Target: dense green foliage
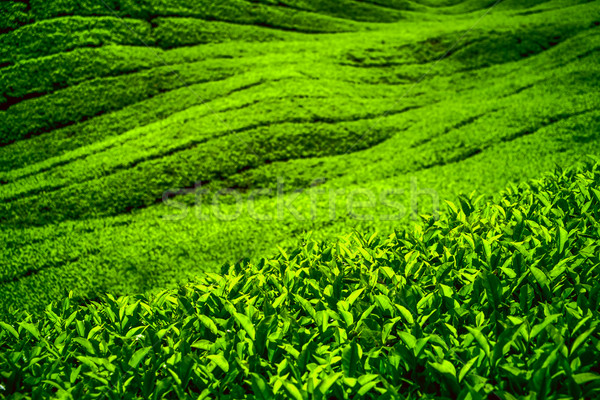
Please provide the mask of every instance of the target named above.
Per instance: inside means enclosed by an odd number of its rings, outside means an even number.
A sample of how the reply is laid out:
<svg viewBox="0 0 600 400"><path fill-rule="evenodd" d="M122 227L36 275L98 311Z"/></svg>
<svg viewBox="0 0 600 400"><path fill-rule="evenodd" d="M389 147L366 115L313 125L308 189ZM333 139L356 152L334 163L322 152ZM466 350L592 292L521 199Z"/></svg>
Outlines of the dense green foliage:
<svg viewBox="0 0 600 400"><path fill-rule="evenodd" d="M385 219L394 210L379 203L371 210L371 219L356 219L345 209L348 197L336 199L337 214L331 218L326 191L406 191L393 200L409 209L413 181L423 190L434 190L442 200L475 190L491 197L508 184L534 178L558 165L568 166L599 150L599 17L597 1L503 1L490 10L488 1L373 1L369 2L271 1L184 2L180 1L58 1L3 2L0 42L0 293L0 315L15 307L37 311L72 288L75 298L89 298L105 292L120 294L152 291L179 284L203 271L216 271L225 262L268 255L278 247L295 248L302 232L309 231L319 240L356 230L388 232L408 224L408 219ZM279 207L274 194L278 181L284 182L283 200L308 218L298 219L292 213L259 222L245 213L233 221L195 218L199 207L190 207L184 220L172 221L162 217L181 212L162 198L200 185L212 192L234 187L246 201L254 188L274 190L255 199L255 209L268 214ZM221 207L224 214L234 214L237 206L225 198ZM171 200L192 205L194 195L180 195ZM420 205L421 212L432 211L426 202Z"/></svg>
<svg viewBox="0 0 600 400"><path fill-rule="evenodd" d="M246 261L224 267L221 274L202 274L193 284L152 296L106 297L79 307L67 299L48 306L41 320L23 313L0 325L0 361L4 367L0 377L5 393L29 393L33 398L54 393L62 398L232 398L292 398L408 398L531 399L596 398L600 391L600 339L597 330L600 319L600 165L587 164L525 185L510 187L494 204L470 197L461 197L457 204L451 203L438 220L427 216L417 227L385 237L352 235L331 244L307 240L301 247L255 263Z"/></svg>

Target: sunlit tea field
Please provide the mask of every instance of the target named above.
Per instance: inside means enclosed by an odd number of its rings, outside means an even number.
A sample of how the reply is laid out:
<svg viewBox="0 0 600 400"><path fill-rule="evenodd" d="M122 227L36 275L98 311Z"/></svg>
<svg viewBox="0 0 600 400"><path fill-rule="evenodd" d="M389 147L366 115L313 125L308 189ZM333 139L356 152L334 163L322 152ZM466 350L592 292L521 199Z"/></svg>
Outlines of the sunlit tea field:
<svg viewBox="0 0 600 400"><path fill-rule="evenodd" d="M600 314L600 134L600 2L578 0L222 0L22 0L0 2L0 398L123 399L359 399L563 399L600 397Z"/></svg>

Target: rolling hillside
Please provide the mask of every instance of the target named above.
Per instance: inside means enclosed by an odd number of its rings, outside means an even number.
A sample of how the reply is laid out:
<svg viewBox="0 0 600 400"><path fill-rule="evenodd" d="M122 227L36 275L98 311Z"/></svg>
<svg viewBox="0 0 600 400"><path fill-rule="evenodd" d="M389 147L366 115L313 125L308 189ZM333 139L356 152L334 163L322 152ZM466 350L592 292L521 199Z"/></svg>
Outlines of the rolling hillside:
<svg viewBox="0 0 600 400"><path fill-rule="evenodd" d="M474 191L492 197L508 185L537 177L559 165L567 167L600 152L600 95L600 4L596 1L536 0L468 1L348 0L331 2L312 0L193 2L178 0L33 0L0 2L0 314L7 314L15 307L37 312L72 289L75 298L93 298L103 293L128 294L159 290L182 283L203 271L218 271L224 263L276 253L278 247L294 249L310 230L314 239L329 239L353 230L389 233L412 222L406 213L403 218L389 216L413 205L409 193L435 193L441 201ZM357 218L347 211L348 193L390 193L394 208L378 203L366 218ZM213 193L230 187L237 193L220 196L220 218L205 217L194 204L198 187ZM243 212L235 219L238 195L264 219ZM281 199L298 211L278 214ZM433 202L423 202L417 211L431 214ZM331 201L330 193L347 191Z"/></svg>

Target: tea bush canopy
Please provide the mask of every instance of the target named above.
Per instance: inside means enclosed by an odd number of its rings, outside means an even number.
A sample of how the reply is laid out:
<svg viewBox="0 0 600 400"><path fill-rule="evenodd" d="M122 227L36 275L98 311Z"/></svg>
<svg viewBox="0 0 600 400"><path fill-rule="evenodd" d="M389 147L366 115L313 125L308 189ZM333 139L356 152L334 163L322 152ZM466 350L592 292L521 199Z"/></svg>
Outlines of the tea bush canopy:
<svg viewBox="0 0 600 400"><path fill-rule="evenodd" d="M69 298L49 305L40 320L26 313L17 316L18 323L1 323L0 344L5 390L39 396L50 391L63 398L270 398L488 398L495 395L499 398L595 398L600 392L598 317L600 301L600 228L600 165L589 164L524 185L509 187L496 203L482 203L481 198L461 197L456 204L450 202L439 220L427 217L412 230L398 231L388 237L353 234L333 242L306 241L301 247L255 263L246 261L224 266L222 274L209 273L199 276L194 283L150 296L103 297L83 305L72 304Z"/></svg>
<svg viewBox="0 0 600 400"><path fill-rule="evenodd" d="M258 258L296 247L304 231L319 241L356 231L389 233L412 222L406 218L384 219L397 210L377 203L368 219L356 219L346 209L348 194L337 200L335 213L329 213L328 193L436 191L439 201L474 191L492 197L509 184L535 179L559 165L567 167L598 151L598 2L564 1L503 1L492 7L487 2L325 1L246 2L118 1L60 1L3 2L0 42L0 260L0 314L15 308L37 312L70 289L76 299L92 298L103 293L132 294L172 288L205 271L218 272L223 263ZM274 217L257 221L245 212L233 220L198 218L195 194L182 195L197 186L211 194L233 187L245 202L250 197L257 213ZM278 182L283 182L283 202L306 218L288 212L276 217ZM411 210L409 195L396 194L390 200ZM221 203L221 215L235 215L237 204ZM430 213L433 207L425 201L419 207L420 213ZM180 204L188 204L187 213L180 212ZM253 189L266 192L252 198ZM204 203L213 204L209 194Z"/></svg>

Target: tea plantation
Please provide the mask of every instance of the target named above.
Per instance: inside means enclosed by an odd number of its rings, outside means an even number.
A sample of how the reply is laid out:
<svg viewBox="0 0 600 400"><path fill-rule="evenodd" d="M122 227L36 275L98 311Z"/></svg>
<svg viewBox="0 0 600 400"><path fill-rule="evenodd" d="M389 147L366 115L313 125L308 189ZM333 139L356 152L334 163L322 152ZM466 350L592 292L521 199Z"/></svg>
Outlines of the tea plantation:
<svg viewBox="0 0 600 400"><path fill-rule="evenodd" d="M559 399L600 397L599 275L600 149L600 2L583 0L9 0L0 3L0 398L159 398L299 399L358 398Z"/></svg>

